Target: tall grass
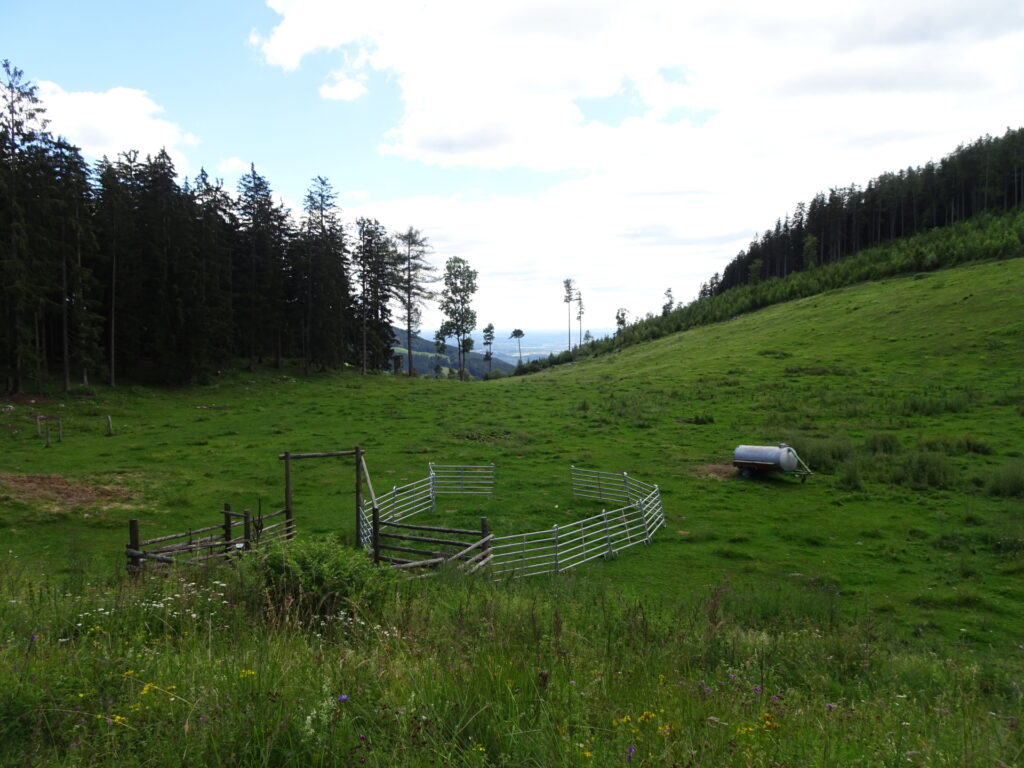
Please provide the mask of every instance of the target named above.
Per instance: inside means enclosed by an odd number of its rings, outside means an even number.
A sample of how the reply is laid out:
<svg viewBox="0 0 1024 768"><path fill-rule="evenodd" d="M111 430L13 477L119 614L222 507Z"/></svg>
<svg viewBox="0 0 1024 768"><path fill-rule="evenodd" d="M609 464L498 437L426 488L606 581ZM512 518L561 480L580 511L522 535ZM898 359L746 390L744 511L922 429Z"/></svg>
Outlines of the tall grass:
<svg viewBox="0 0 1024 768"><path fill-rule="evenodd" d="M848 622L835 611L835 593L814 585L769 584L755 592L720 584L672 601L647 603L573 579L495 584L444 574L438 579L388 583L352 590L348 578L340 595L329 580L303 586L293 572L282 590L280 559L233 570L152 574L134 581L83 573L75 580L38 584L19 577L10 560L2 562L0 658L0 764L21 766L70 765L420 766L685 765L702 766L1013 765L1024 747L1017 723L1023 702L1018 680L954 653L945 658L889 639L885 626L869 614Z"/></svg>

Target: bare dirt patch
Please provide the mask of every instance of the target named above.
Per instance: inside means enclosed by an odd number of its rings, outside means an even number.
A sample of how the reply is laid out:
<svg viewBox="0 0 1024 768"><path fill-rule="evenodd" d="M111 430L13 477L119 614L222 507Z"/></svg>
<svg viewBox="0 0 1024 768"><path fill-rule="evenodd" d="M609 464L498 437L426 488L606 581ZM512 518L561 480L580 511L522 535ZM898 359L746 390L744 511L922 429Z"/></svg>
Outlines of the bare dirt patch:
<svg viewBox="0 0 1024 768"><path fill-rule="evenodd" d="M736 471L730 462L720 464L710 464L694 467L692 470L695 475L702 478L711 478L719 480L723 480L733 475Z"/></svg>
<svg viewBox="0 0 1024 768"><path fill-rule="evenodd" d="M84 507L110 508L122 505L132 500L132 494L126 489L116 484L86 484L69 480L61 475L14 475L0 474L0 491L19 501L30 503L39 503L57 510L67 510Z"/></svg>

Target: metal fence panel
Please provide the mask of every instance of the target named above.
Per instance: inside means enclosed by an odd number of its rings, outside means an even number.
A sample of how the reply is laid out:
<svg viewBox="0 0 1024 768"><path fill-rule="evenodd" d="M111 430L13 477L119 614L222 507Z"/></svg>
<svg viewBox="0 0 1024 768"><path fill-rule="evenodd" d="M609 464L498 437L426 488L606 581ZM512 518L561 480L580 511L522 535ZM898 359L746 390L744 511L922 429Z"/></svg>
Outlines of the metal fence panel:
<svg viewBox="0 0 1024 768"><path fill-rule="evenodd" d="M434 495L473 494L493 495L496 483L495 465L442 465L430 463L429 468Z"/></svg>

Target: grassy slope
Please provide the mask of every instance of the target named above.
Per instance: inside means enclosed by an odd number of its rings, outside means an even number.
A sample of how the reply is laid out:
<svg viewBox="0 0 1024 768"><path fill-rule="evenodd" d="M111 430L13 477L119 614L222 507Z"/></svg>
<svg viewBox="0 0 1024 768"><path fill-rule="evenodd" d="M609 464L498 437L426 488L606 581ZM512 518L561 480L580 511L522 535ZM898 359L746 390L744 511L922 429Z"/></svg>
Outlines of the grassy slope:
<svg viewBox="0 0 1024 768"><path fill-rule="evenodd" d="M502 485L498 498L482 503L453 498L442 518L467 522L485 513L497 535L544 527L597 511L567 493L569 464L631 473L662 486L669 523L649 551L632 550L613 563L587 566L587 575L648 594L673 598L728 580L734 589L761 591L766 611L806 592L838 592L840 609L894 624L897 633L941 644L963 642L1001 654L1019 644L1022 502L986 493L991 478L1019 458L1024 366L1024 260L1012 260L869 284L787 304L538 376L477 384L348 375L303 379L284 374L229 374L210 387L178 391L133 390L24 405L0 420L0 474L61 474L83 485L113 485L119 496L92 502L20 501L20 493L0 489L0 522L9 550L32 562L59 569L73 544L80 557L118 557L129 517L142 517L144 537L216 522L215 512L226 500L238 508L282 504L281 452L366 447L377 491L425 476L427 461L497 464ZM303 535L351 529L352 471L346 461L322 460L297 467L296 514ZM833 469L801 485L783 478L757 481L702 476L699 467L729 462L734 445L788 440ZM920 455L920 444L943 449L924 453L924 461L940 465L939 487L914 488L887 475ZM65 441L46 449L26 417L33 407L64 419ZM894 435L902 450L891 457L866 450L865 441L879 435ZM117 435L103 437L105 414L113 414ZM990 453L961 452L957 445L980 445Z"/></svg>

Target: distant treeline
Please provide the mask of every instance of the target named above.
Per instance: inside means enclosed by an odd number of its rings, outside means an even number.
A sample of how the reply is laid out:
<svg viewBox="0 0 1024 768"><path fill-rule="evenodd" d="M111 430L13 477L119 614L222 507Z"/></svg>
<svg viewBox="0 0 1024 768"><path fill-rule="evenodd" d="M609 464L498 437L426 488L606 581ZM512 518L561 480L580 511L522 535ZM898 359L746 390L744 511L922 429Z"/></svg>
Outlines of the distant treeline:
<svg viewBox="0 0 1024 768"><path fill-rule="evenodd" d="M817 194L810 205L799 204L793 216L780 221L704 285L695 301L680 306L665 305L659 315L650 314L631 323L622 322L615 334L516 368L518 373L529 373L589 356L606 353L692 327L719 322L759 308L874 279L953 266L970 261L1024 257L1024 129L1008 130L1003 138L984 137L935 164L881 176L862 189L856 186Z"/></svg>
<svg viewBox="0 0 1024 768"><path fill-rule="evenodd" d="M918 273L975 261L1024 257L1024 211L1018 210L997 215L990 213L981 214L967 221L936 229L860 251L837 262L792 273L784 278L775 277L739 286L717 295L705 295L688 304L640 319L619 329L616 334L517 368L517 373L532 373L547 367L609 352L698 326L724 321L767 306L814 295L846 286L903 274Z"/></svg>
<svg viewBox="0 0 1024 768"><path fill-rule="evenodd" d="M817 194L809 204L799 203L791 216L787 216L738 254L720 275L716 274L702 287L700 296L717 295L737 287L839 261L867 248L924 231L965 221L980 213L1007 211L1024 204L1024 129L1008 130L1002 138L984 137L967 146L961 146L939 162L886 174L868 182L866 189L855 185Z"/></svg>
<svg viewBox="0 0 1024 768"><path fill-rule="evenodd" d="M89 167L76 147L48 133L35 86L25 83L20 71L3 61L0 125L0 391L41 390L47 377L61 372L65 388L99 378L113 385L122 378L158 383L197 382L231 359L279 362L283 356L302 360L306 369L356 364L374 370L390 366L392 337L390 301L403 294L401 260L407 253L377 220L361 219L352 228L342 226L332 185L320 176L311 182L300 223L273 196L269 182L253 168L242 178L235 197L203 171L181 184L167 152L142 158L132 150Z"/></svg>

